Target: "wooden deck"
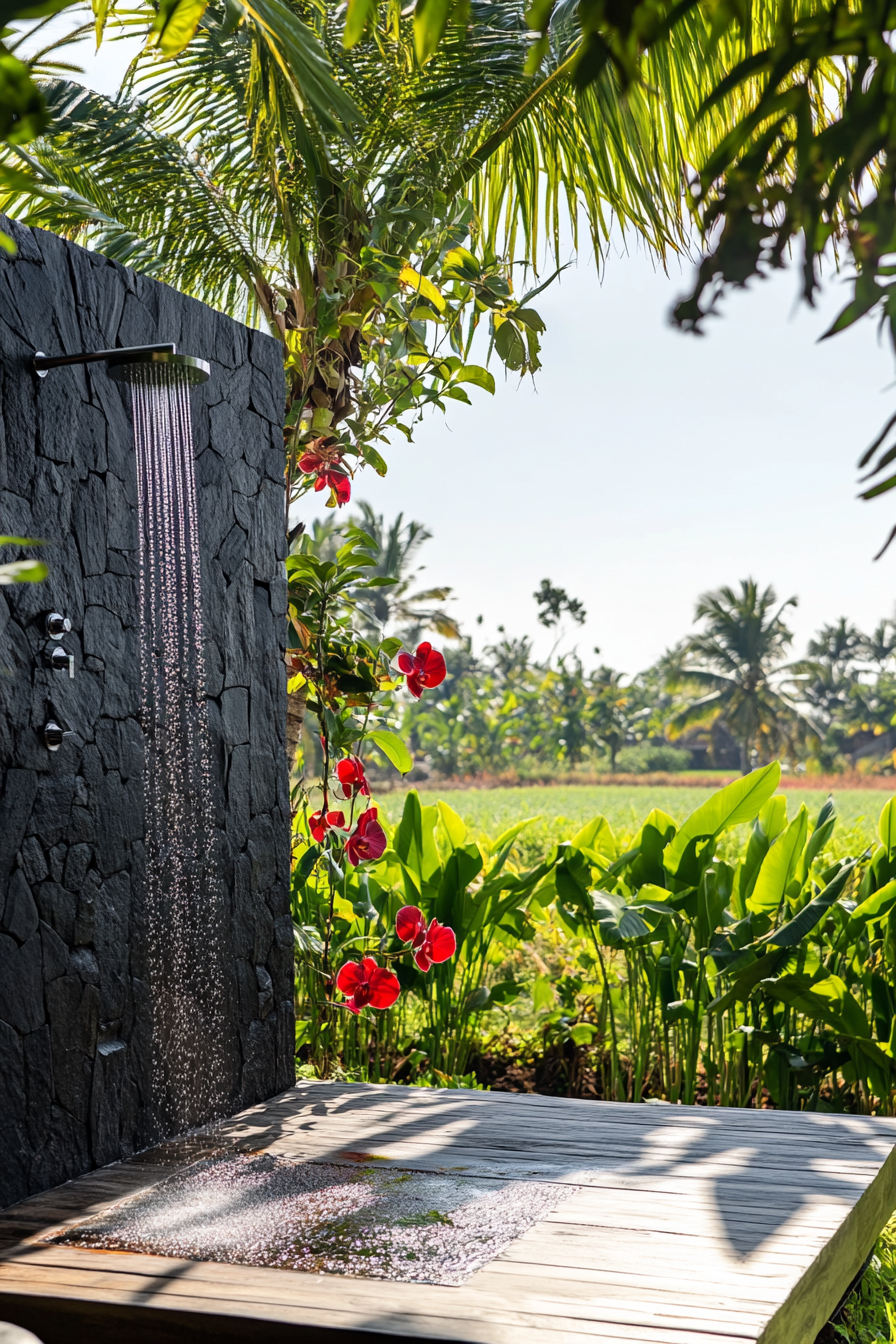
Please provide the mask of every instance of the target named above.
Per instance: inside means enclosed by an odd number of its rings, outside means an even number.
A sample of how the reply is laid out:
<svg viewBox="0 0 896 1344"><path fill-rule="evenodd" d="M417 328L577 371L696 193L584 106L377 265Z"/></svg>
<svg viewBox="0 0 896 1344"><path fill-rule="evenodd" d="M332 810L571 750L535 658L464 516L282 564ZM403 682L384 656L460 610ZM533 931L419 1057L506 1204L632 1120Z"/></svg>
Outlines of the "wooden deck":
<svg viewBox="0 0 896 1344"><path fill-rule="evenodd" d="M469 1341L479 1344L586 1344L587 1339L649 1344L724 1344L728 1341L811 1344L896 1206L896 1121L840 1116L580 1102L536 1096L310 1083L244 1113L214 1131L99 1171L0 1213L0 1318L29 1327L48 1344L222 1340L354 1342L380 1337ZM38 1238L149 1186L222 1143L236 1151L265 1151L297 1159L391 1163L398 1167L564 1183L581 1187L460 1287L443 1287L44 1245Z"/></svg>

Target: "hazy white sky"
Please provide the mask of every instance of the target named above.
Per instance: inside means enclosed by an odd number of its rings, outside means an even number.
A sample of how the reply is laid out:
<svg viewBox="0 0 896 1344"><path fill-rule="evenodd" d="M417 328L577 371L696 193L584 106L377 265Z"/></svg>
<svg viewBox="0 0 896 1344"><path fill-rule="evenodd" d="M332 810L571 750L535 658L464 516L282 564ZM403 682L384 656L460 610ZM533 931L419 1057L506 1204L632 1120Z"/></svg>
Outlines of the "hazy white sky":
<svg viewBox="0 0 896 1344"><path fill-rule="evenodd" d="M553 639L537 627L532 593L546 576L585 602L589 621L574 637L587 663L598 644L602 659L631 673L647 665L689 630L698 593L749 576L801 601L790 618L797 653L818 626L846 614L865 629L894 612L896 547L876 564L872 559L896 517L896 495L873 504L856 501L856 459L895 407L894 358L870 321L819 346L816 340L845 301L845 287L832 276L818 310L796 305L799 277L793 269L733 297L703 339L681 335L667 324L669 307L688 282L690 266L666 276L638 249L612 254L600 278L590 260L572 268L534 303L547 323L542 370L535 383L500 378L495 398L471 388L472 408L454 404L445 419L437 412L418 431L414 445L393 444L385 481L365 472L354 489L389 518L400 511L425 523L435 536L425 547L425 582L453 585L455 612L481 647L502 623L510 634L539 633L537 647L544 653ZM96 60L88 48L77 54L89 85L111 93L124 67L128 44L105 44Z"/></svg>

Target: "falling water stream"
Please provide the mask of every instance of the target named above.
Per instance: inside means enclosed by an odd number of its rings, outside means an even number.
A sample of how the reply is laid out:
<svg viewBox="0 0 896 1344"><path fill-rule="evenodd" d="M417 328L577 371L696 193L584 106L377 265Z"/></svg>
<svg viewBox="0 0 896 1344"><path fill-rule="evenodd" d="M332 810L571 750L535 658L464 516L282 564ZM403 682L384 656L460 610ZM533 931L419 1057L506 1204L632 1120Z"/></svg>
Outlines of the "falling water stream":
<svg viewBox="0 0 896 1344"><path fill-rule="evenodd" d="M225 1097L223 970L223 892L216 863L217 837L212 804L210 738L205 693L200 563L188 371L175 365L135 365L131 378L137 461L140 540L141 716L145 736L146 900L150 992L153 1012L152 1109L159 1134L179 1132L222 1114Z"/></svg>

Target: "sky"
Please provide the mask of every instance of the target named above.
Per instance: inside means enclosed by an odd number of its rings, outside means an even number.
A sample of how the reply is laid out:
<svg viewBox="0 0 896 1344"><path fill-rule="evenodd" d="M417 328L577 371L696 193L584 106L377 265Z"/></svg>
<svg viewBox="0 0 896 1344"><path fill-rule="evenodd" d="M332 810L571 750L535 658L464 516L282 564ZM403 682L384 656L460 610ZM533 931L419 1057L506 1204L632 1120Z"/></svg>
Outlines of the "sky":
<svg viewBox="0 0 896 1344"><path fill-rule="evenodd" d="M617 241L599 274L592 258L583 257L533 303L548 325L542 341L543 370L533 380L504 375L495 360L496 396L469 387L472 404L430 414L410 446L401 439L384 452L390 467L385 480L366 470L354 483L354 492L390 520L400 512L425 524L434 536L424 547L422 584L452 586L451 610L479 648L496 638L500 624L509 635L531 634L538 654L546 655L556 636L538 627L533 593L546 577L585 604L587 623L567 633L561 649L577 646L586 666L600 660L633 675L690 631L699 593L750 577L800 601L787 615L797 656L820 625L846 615L865 630L895 613L896 545L878 562L872 560L896 519L896 494L871 504L856 500L857 459L896 407L896 362L871 320L819 345L818 339L848 298L847 285L832 273L814 311L797 301L800 275L793 268L730 296L702 339L672 329L667 314L692 277L691 263L672 261L668 275L634 242ZM105 43L97 59L86 44L78 53L86 84L112 93L135 44ZM307 515L325 512L320 498L312 498Z"/></svg>

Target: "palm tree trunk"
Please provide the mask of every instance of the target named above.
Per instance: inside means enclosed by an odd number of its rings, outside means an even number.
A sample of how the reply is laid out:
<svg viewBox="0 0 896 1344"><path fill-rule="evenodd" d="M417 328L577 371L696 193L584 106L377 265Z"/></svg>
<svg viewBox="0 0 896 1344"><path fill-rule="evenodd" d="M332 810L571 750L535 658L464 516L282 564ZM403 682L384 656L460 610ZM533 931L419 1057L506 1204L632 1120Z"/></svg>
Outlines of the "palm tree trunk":
<svg viewBox="0 0 896 1344"><path fill-rule="evenodd" d="M740 742L741 770L743 776L750 772L749 755L749 738Z"/></svg>

